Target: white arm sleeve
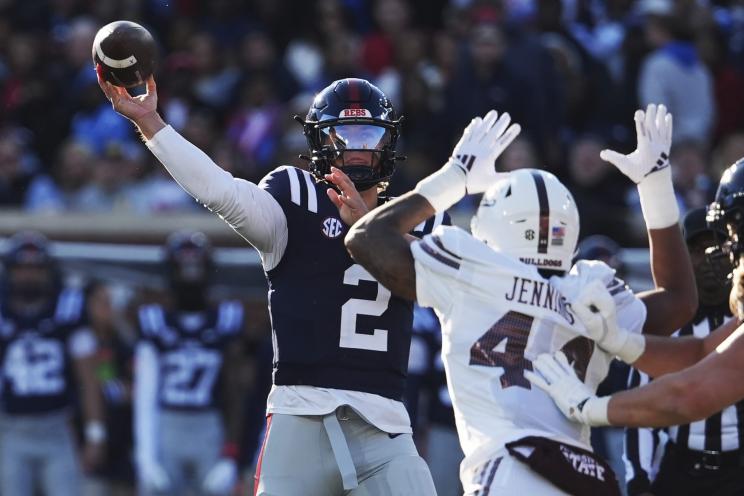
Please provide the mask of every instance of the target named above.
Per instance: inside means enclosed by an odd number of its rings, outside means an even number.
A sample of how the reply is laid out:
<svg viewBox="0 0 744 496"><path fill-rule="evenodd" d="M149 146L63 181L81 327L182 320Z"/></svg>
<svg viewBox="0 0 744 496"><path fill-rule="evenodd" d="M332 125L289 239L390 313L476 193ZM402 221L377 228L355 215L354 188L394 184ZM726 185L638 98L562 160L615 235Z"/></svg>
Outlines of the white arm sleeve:
<svg viewBox="0 0 744 496"><path fill-rule="evenodd" d="M141 342L136 345L135 356L134 401L134 419L135 453L137 466L141 467L156 461L157 451L156 441L157 431L157 418L158 410L157 406L158 368L158 361L157 350L151 343Z"/></svg>
<svg viewBox="0 0 744 496"><path fill-rule="evenodd" d="M170 126L166 126L145 143L180 186L195 199L220 216L237 232L263 254L268 254L278 262L286 248L288 236L286 217L280 205L268 192L245 180L236 178L213 162L207 155L184 138Z"/></svg>

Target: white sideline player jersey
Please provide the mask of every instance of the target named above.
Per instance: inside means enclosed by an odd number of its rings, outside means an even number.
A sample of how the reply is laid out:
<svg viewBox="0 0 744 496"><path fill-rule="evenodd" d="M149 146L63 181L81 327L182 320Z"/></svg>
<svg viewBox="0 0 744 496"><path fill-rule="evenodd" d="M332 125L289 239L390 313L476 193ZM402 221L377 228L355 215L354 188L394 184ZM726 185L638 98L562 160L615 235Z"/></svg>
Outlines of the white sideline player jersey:
<svg viewBox="0 0 744 496"><path fill-rule="evenodd" d="M531 384L523 375L524 370L532 370L532 360L542 353L563 349L579 375L593 391L607 374L612 357L598 348L586 337L583 326L573 312L568 302L589 280L600 279L606 284L616 303L620 326L640 333L646 317L646 306L619 280L614 277L614 270L600 262L578 262L566 277L543 278L535 267L493 250L460 228L439 226L432 234L412 243L411 248L415 261L417 298L420 305L434 308L442 323L442 354L460 442L466 457L461 467L462 472L488 460L507 442L529 435L554 438L590 449L588 427L567 420L546 393Z"/></svg>

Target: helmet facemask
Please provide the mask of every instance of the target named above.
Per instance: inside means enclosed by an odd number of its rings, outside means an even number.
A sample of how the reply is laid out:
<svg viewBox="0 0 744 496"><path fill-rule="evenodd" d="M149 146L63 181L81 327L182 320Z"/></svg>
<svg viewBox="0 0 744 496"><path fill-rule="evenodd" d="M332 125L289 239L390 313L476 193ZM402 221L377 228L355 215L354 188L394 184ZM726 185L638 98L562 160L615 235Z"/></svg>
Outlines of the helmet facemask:
<svg viewBox="0 0 744 496"><path fill-rule="evenodd" d="M388 181L394 172L397 161L405 158L396 155L395 149L400 130L401 118L396 119L392 105L382 92L368 81L350 78L334 82L317 95L305 120L295 115L295 120L301 123L312 156L300 156L309 162L308 168L320 181L325 181L325 175L331 173L331 167L335 166L347 174L359 192Z"/></svg>

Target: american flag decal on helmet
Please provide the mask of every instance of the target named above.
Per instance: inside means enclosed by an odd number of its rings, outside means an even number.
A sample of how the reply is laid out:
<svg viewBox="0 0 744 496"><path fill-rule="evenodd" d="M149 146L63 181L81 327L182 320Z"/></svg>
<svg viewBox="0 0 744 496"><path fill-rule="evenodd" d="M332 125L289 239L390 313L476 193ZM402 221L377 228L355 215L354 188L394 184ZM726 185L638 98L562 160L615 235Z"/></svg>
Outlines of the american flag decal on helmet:
<svg viewBox="0 0 744 496"><path fill-rule="evenodd" d="M565 232L566 227L562 226L555 226L552 228L551 245L554 246L563 246L564 242Z"/></svg>

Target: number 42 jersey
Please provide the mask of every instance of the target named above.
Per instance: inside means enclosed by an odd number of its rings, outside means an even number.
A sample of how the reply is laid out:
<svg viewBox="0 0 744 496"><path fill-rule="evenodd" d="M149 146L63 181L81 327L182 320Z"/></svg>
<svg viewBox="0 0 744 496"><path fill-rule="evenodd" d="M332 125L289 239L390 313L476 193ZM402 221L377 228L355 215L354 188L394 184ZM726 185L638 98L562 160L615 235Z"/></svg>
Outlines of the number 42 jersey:
<svg viewBox="0 0 744 496"><path fill-rule="evenodd" d="M615 278L613 270L601 262L578 262L566 276L544 279L535 266L523 263L516 258L497 252L459 228L440 226L431 234L411 245L416 271L417 298L420 305L434 308L442 322L442 355L461 445L466 456L460 470L466 470L490 458L508 442L530 435L553 438L589 449L589 428L567 420L556 407L549 396L526 379L522 372L532 369L532 360L542 353L564 350L580 378L594 391L606 375L612 357L593 344L568 302L591 279L602 279L616 302L619 324L635 332L640 332L646 317L645 305L635 297L623 282Z"/></svg>

